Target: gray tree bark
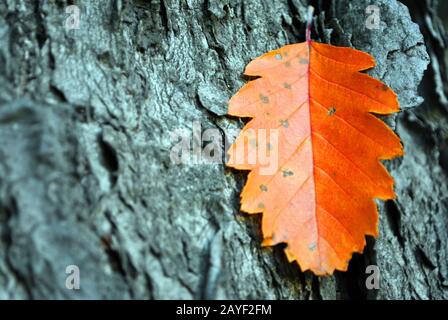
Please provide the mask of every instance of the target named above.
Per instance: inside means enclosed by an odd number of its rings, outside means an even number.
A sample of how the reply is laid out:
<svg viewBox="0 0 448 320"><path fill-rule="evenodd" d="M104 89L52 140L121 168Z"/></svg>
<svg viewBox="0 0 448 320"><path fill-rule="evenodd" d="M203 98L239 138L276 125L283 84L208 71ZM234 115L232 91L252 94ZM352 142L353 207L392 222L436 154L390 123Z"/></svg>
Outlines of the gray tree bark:
<svg viewBox="0 0 448 320"><path fill-rule="evenodd" d="M169 157L173 142L169 135L176 129L191 130L195 121L201 122L202 130L216 127L223 135L229 129L242 127L242 120L226 116L227 101L245 82L242 72L249 61L263 53L286 44L303 41L307 0L227 0L101 0L95 1L41 0L0 0L0 299L79 299L86 298L109 299L220 299L414 299L448 299L448 197L448 111L444 85L446 78L444 30L436 15L436 2L386 0L357 0L311 1L317 10L312 37L323 42L354 47L371 53L379 64L369 72L397 91L403 111L397 117L384 119L400 134L407 155L386 164L396 181L397 199L384 203L378 202L380 210L380 237L369 240L364 255L355 255L347 272L324 278L301 272L296 264L289 264L280 247L261 248L260 216L249 216L239 212L239 194L245 180L245 173L226 169L223 164L203 165L174 165ZM381 275L379 290L367 290L365 268L371 264L378 265ZM69 264L80 268L80 290L67 290L65 283ZM380 7L379 29L366 29L366 7L371 4ZM80 8L80 28L71 30L66 25L66 7L72 4ZM432 62L419 91L418 87L431 56Z"/></svg>

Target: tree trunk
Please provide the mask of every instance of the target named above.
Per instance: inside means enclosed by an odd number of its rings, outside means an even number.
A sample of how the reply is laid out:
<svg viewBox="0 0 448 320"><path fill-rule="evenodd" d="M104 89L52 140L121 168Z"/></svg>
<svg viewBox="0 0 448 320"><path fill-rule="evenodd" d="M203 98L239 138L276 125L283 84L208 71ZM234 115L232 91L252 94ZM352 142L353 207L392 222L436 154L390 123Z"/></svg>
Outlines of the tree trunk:
<svg viewBox="0 0 448 320"><path fill-rule="evenodd" d="M249 216L239 211L239 194L246 178L246 173L226 169L223 164L174 164L171 159L172 133L179 129L190 132L200 123L201 130L218 129L225 139L227 130L241 128L242 120L226 116L227 100L246 82L242 75L245 65L260 54L283 45L303 41L307 7L305 0L220 0L104 0L92 1L0 0L0 299L58 298L141 299L369 299L382 298L409 299L448 298L448 189L448 103L444 93L446 75L444 30L437 17L435 1L403 1L406 5L395 0L311 1L316 8L313 39L367 51L377 59L377 66L368 73L386 82L397 93L403 110L398 117L385 119L399 134L405 147L406 156L386 163L396 182L397 199L380 204L380 237L369 240L363 255L355 255L347 272L321 278L301 272L297 264L288 263L281 247L261 248L260 216ZM374 264L380 269L380 288L372 290L366 288L366 266ZM80 290L69 290L66 286L68 266L78 266L80 273ZM380 19L378 28L366 28L367 8L371 3L379 7ZM65 11L71 3L80 9L78 30L73 18L76 11ZM423 79L430 55L432 62ZM222 140L219 149L224 152L225 146Z"/></svg>

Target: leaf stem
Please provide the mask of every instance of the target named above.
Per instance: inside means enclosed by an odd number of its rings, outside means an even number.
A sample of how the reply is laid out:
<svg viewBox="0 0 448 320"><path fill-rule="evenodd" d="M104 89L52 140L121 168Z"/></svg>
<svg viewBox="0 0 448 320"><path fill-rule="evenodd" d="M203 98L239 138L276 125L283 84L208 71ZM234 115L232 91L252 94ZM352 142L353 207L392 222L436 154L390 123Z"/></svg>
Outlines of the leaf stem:
<svg viewBox="0 0 448 320"><path fill-rule="evenodd" d="M312 26L314 8L313 6L308 6L307 24L306 27L306 39L307 43L310 43L311 41L311 24Z"/></svg>

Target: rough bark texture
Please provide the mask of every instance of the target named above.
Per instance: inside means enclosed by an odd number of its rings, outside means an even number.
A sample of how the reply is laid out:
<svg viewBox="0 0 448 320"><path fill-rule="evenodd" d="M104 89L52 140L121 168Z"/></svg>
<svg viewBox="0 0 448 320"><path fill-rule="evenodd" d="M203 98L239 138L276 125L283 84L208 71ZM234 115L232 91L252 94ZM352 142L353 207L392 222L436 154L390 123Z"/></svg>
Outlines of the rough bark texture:
<svg viewBox="0 0 448 320"><path fill-rule="evenodd" d="M401 135L406 151L405 157L386 164L396 179L397 200L380 204L380 236L377 240L369 239L365 254L354 256L348 272L325 278L317 278L288 263L280 247L261 248L259 217L250 217L239 212L239 193L246 177L243 173L229 170L222 165L173 165L170 159L171 133L177 129L191 130L194 121L199 121L203 129L216 128L222 131L243 126L240 120L225 116L227 99L246 81L242 76L245 65L254 57L285 44L304 41L305 1L231 0L126 0L74 1L81 9L80 30L69 30L64 27L66 7L73 2L64 0L0 0L0 298L148 298L163 299L220 298L249 299L448 298L448 188L448 108L443 86L446 78L444 57L445 47L443 27L435 15L435 3L408 1L414 20L420 24L425 40L403 4L395 0L313 1L317 9L313 38L334 44L355 46L374 55L379 65L369 72L384 81L398 93L403 112L396 119L385 119ZM366 290L365 266L377 264L381 272L380 290ZM81 269L81 289L72 291L65 287L66 267L73 264ZM370 30L365 27L367 5L374 3L381 8L380 29ZM429 61L427 50L433 60L419 93L417 89Z"/></svg>

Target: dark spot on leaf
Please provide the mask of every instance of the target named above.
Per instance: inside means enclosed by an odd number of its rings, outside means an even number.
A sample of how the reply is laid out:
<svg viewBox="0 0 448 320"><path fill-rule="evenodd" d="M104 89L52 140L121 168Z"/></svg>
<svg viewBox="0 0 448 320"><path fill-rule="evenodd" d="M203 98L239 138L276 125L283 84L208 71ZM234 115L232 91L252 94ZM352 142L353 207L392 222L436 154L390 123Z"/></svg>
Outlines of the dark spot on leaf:
<svg viewBox="0 0 448 320"><path fill-rule="evenodd" d="M315 250L317 245L315 244L317 243L313 243L308 246L308 247L310 251L314 251Z"/></svg>
<svg viewBox="0 0 448 320"><path fill-rule="evenodd" d="M328 115L331 116L336 112L336 108L332 107L328 110Z"/></svg>
<svg viewBox="0 0 448 320"><path fill-rule="evenodd" d="M267 148L268 150L272 150L273 148L271 143L267 143Z"/></svg>
<svg viewBox="0 0 448 320"><path fill-rule="evenodd" d="M267 192L268 191L268 187L266 185L262 184L260 186L260 190L264 192Z"/></svg>
<svg viewBox="0 0 448 320"><path fill-rule="evenodd" d="M288 169L284 169L282 172L283 177L286 177L294 175L294 172Z"/></svg>
<svg viewBox="0 0 448 320"><path fill-rule="evenodd" d="M286 61L288 62L285 62L285 67L289 68L291 66L291 62L290 61Z"/></svg>
<svg viewBox="0 0 448 320"><path fill-rule="evenodd" d="M289 126L288 120L281 120L279 121L282 126L286 128Z"/></svg>
<svg viewBox="0 0 448 320"><path fill-rule="evenodd" d="M290 84L288 83L284 83L283 87L284 85L284 88L288 89L291 89L292 88Z"/></svg>
<svg viewBox="0 0 448 320"><path fill-rule="evenodd" d="M259 210L260 209L264 209L265 207L263 203L261 201L258 205Z"/></svg>
<svg viewBox="0 0 448 320"><path fill-rule="evenodd" d="M275 57L275 59L280 60L282 59L282 55L280 54L276 54Z"/></svg>
<svg viewBox="0 0 448 320"><path fill-rule="evenodd" d="M285 52L283 53L285 57L288 57L289 53L288 55L288 52Z"/></svg>
<svg viewBox="0 0 448 320"><path fill-rule="evenodd" d="M268 104L269 102L269 97L266 96L262 94L259 95L261 101L263 102L261 103Z"/></svg>
<svg viewBox="0 0 448 320"><path fill-rule="evenodd" d="M383 91L387 91L388 90L388 86L385 84L384 83L381 87L381 88Z"/></svg>
<svg viewBox="0 0 448 320"><path fill-rule="evenodd" d="M309 62L309 60L305 58L301 57L299 59L299 63L302 64L308 64Z"/></svg>
<svg viewBox="0 0 448 320"><path fill-rule="evenodd" d="M250 146L255 147L257 147L257 140L256 139L253 139L249 140L249 142Z"/></svg>

